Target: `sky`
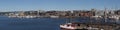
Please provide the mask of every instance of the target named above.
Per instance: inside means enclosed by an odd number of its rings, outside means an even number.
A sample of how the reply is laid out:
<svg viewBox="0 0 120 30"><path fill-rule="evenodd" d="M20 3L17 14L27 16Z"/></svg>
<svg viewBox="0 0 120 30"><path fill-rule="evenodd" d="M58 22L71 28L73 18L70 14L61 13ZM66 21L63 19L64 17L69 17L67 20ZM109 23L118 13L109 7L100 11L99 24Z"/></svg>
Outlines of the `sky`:
<svg viewBox="0 0 120 30"><path fill-rule="evenodd" d="M36 10L84 10L82 9L87 10L93 8L98 9L111 8L111 9L120 8L119 4L120 6L120 0L0 0L0 11L23 11Z"/></svg>

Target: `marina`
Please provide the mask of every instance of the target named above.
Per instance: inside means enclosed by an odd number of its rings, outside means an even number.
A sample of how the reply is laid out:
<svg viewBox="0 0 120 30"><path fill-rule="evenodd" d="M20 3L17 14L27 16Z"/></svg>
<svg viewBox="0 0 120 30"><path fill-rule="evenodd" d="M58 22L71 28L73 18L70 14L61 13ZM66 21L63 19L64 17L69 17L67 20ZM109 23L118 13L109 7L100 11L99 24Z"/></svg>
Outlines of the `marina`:
<svg viewBox="0 0 120 30"><path fill-rule="evenodd" d="M69 18L30 18L29 20L28 18L9 18L5 16L2 16L0 17L1 20L0 21L1 24L0 24L0 28L2 28L0 30L61 30L60 27L61 24L65 24L66 23L66 21L69 21L70 19ZM75 18L73 19L73 22L80 22L80 23L89 23L89 22L101 22L104 23L104 20L101 19L99 19L99 21L98 20L92 19L91 20L89 18L86 17L79 17L79 18ZM120 24L120 21L114 21L114 22L112 20L110 21L110 20L107 20L108 22L107 23L113 22L113 23L116 22L116 24ZM87 19L86 18L87 18ZM92 20L92 21L91 21ZM68 23L69 23L69 22ZM118 27L119 28L119 27Z"/></svg>
<svg viewBox="0 0 120 30"><path fill-rule="evenodd" d="M58 29L56 30L119 30L120 26L120 18L119 20L120 16L118 15L111 15L111 14L106 12L105 10L103 14L102 12L102 16L100 13L100 15L96 13L96 10L92 9L90 10L92 11L78 11L76 14L76 11L65 11L67 12L61 11L63 12L59 11L48 11L43 13L42 11L42 13L38 11L31 11L26 13L26 10L25 12L13 13L8 13L10 14L6 15L7 17L5 18L9 18L12 19L12 17L14 21L14 19L23 20L29 19L36 20L34 19L41 20L42 17L43 19L46 18L44 19L48 18L47 21L47 22L45 21L41 22L43 23L44 22L49 23L48 22L51 24L51 22L49 22L50 19L54 19L52 20L55 21L54 23L56 23L56 19L57 20L59 20L62 18L64 21L59 21L62 23L60 23L57 21L58 23L57 22L56 26ZM16 23L11 23L14 24L18 24ZM28 24L30 23L32 22L28 22ZM48 24L44 24L42 25L46 25ZM64 14L61 13L65 12L64 13ZM22 24L21 22L20 26ZM39 23L38 24L41 26ZM53 25L55 24L52 24L52 26ZM36 22L35 23L36 25ZM23 24L24 26L24 23ZM48 25L49 27L49 24Z"/></svg>
<svg viewBox="0 0 120 30"><path fill-rule="evenodd" d="M120 30L120 0L0 0L0 30Z"/></svg>

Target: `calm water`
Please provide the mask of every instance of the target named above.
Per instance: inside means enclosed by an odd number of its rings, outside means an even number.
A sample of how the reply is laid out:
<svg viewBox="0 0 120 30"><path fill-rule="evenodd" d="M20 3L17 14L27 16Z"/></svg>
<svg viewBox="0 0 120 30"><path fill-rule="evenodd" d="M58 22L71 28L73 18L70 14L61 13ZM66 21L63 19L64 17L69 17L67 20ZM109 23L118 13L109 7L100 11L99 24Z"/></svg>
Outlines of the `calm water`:
<svg viewBox="0 0 120 30"><path fill-rule="evenodd" d="M9 18L4 16L0 16L0 30L60 30L59 25L62 24L66 23L66 21L70 20L67 18L35 18L31 19L23 18ZM84 22L88 21L89 23L89 18L85 19L87 18L74 18L73 21L76 22ZM91 19L91 20L98 21L98 20ZM102 20L101 22L103 22Z"/></svg>

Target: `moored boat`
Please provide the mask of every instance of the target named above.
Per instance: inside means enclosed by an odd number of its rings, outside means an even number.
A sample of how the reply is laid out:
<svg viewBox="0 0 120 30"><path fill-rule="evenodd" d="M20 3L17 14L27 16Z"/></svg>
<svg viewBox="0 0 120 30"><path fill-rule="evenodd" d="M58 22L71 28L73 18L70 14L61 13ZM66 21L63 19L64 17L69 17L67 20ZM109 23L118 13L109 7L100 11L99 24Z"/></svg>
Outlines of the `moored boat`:
<svg viewBox="0 0 120 30"><path fill-rule="evenodd" d="M110 24L106 24L94 23L81 23L75 22L73 23L61 24L60 26L61 30L113 30L115 27L116 26L118 25ZM120 27L119 24L118 27Z"/></svg>
<svg viewBox="0 0 120 30"><path fill-rule="evenodd" d="M59 16L49 16L52 18L59 18Z"/></svg>

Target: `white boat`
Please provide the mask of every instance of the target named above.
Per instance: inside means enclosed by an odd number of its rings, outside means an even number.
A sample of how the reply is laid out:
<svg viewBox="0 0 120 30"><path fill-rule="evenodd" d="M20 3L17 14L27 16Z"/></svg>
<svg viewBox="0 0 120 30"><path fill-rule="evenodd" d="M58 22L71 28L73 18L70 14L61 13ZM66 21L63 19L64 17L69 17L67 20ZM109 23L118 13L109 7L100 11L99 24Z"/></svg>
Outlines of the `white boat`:
<svg viewBox="0 0 120 30"><path fill-rule="evenodd" d="M33 16L27 15L29 16L16 16L14 17L21 18L36 18L38 16Z"/></svg>
<svg viewBox="0 0 120 30"><path fill-rule="evenodd" d="M36 18L38 16L28 16L30 15L23 17L25 18Z"/></svg>
<svg viewBox="0 0 120 30"><path fill-rule="evenodd" d="M95 15L97 16L93 16L91 17L98 18L103 18L100 16Z"/></svg>
<svg viewBox="0 0 120 30"><path fill-rule="evenodd" d="M61 30L98 30L100 28L97 28L89 27L83 24L75 23L69 23L65 24L61 24L60 26Z"/></svg>
<svg viewBox="0 0 120 30"><path fill-rule="evenodd" d="M49 16L52 18L59 18L59 16Z"/></svg>
<svg viewBox="0 0 120 30"><path fill-rule="evenodd" d="M108 18L115 19L119 19L119 16L111 16Z"/></svg>

